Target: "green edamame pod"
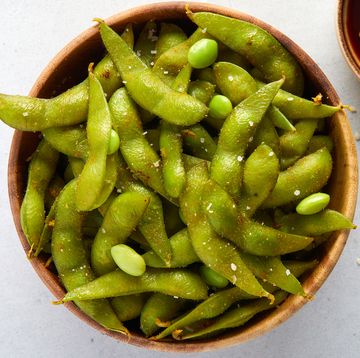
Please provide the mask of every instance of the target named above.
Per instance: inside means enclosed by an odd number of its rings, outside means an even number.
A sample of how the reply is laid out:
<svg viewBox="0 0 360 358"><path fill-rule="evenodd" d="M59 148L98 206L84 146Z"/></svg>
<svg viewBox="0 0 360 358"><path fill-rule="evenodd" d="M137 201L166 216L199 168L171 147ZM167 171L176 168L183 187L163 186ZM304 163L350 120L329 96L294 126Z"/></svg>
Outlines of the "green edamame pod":
<svg viewBox="0 0 360 358"><path fill-rule="evenodd" d="M193 13L187 10L187 14L191 20L201 28L206 29L206 31L231 49L241 54L254 66L260 70L269 82L285 77L284 88L294 94L301 95L303 91L304 83L303 75L300 66L289 52L270 34L261 28L249 22L239 20L221 15L207 12L201 12Z"/></svg>
<svg viewBox="0 0 360 358"><path fill-rule="evenodd" d="M245 162L244 169L243 186L239 204L239 210L246 216L251 217L273 190L276 184L280 172L279 161L272 149L268 145L262 144L253 152Z"/></svg>
<svg viewBox="0 0 360 358"><path fill-rule="evenodd" d="M204 265L199 268L199 271L201 275L201 276L208 285L215 288L224 288L228 286L229 282L226 278L222 276L215 271L208 267Z"/></svg>
<svg viewBox="0 0 360 358"><path fill-rule="evenodd" d="M72 173L73 177L75 178L79 177L84 167L84 161L80 159L73 157L68 157L69 163Z"/></svg>
<svg viewBox="0 0 360 358"><path fill-rule="evenodd" d="M134 319L140 316L142 309L148 298L148 294L144 293L140 294L137 294L125 296L122 296L111 299L111 305L117 316L119 320L123 322Z"/></svg>
<svg viewBox="0 0 360 358"><path fill-rule="evenodd" d="M284 133L280 138L281 165L283 170L287 168L290 165L296 162L297 159L304 155L309 145L310 140L314 134L317 124L317 120L311 119L302 119L297 122L295 126L296 131ZM292 160L290 159L295 158Z"/></svg>
<svg viewBox="0 0 360 358"><path fill-rule="evenodd" d="M170 238L170 243L172 251L172 256L169 267L174 268L185 267L195 262L199 262L200 260L194 251L192 247L191 241L186 227L175 234ZM162 259L152 251L147 251L143 256L147 266L158 268L165 268L166 266Z"/></svg>
<svg viewBox="0 0 360 358"><path fill-rule="evenodd" d="M204 195L207 190L208 171L205 163L193 167L187 174L187 183L186 188L183 194L180 198L180 206L188 226L189 233L194 250L202 262L215 271L226 278L235 285L248 293L256 296L265 297L272 299L272 295L265 291L250 271L242 261L237 248L231 243L218 236L209 223L202 208L202 201L198 199Z"/></svg>
<svg viewBox="0 0 360 358"><path fill-rule="evenodd" d="M67 293L62 300L64 302L75 300L87 300L128 295L145 292L157 292L173 296L194 300L201 300L207 298L207 286L198 275L189 270L173 269L158 269L148 268L142 276L135 277L118 270L113 271Z"/></svg>
<svg viewBox="0 0 360 358"><path fill-rule="evenodd" d="M213 139L204 127L199 124L197 124L181 131L184 143L184 147L194 156L206 160L211 161L216 151L217 145Z"/></svg>
<svg viewBox="0 0 360 358"><path fill-rule="evenodd" d="M232 200L231 196L212 180L204 181L204 186L206 189L203 194L202 203L208 219L212 226L218 234L230 240L246 252L260 256L277 256L300 250L308 246L313 240L313 238L304 236L293 235L282 232L253 221L238 213L235 202Z"/></svg>
<svg viewBox="0 0 360 358"><path fill-rule="evenodd" d="M192 310L184 316L179 319L174 321L171 325L154 337L156 340L164 338L169 335L176 331L178 332L182 328L190 325L198 321L205 319L209 319L217 316L221 314L227 310L231 305L247 295L237 287L234 287L229 289L220 291L212 295L207 299L203 302L198 305Z"/></svg>
<svg viewBox="0 0 360 358"><path fill-rule="evenodd" d="M263 298L254 301L245 305L233 309L226 312L222 315L217 318L213 322L209 321L205 321L204 328L188 334L184 335L173 335L174 339L186 340L184 339L205 338L210 334L212 335L217 332L229 328L234 328L243 325L258 313L275 307L284 301L288 293L281 291L274 293L275 301L270 303L269 300Z"/></svg>
<svg viewBox="0 0 360 358"><path fill-rule="evenodd" d="M273 152L274 152L278 158L280 154L280 142L279 137L275 128L272 122L269 117L267 112L264 116L259 125L256 131L252 142L250 142L248 146L247 153L252 153L260 144L265 144L272 148Z"/></svg>
<svg viewBox="0 0 360 358"><path fill-rule="evenodd" d="M96 236L92 247L91 256L91 262L94 272L99 276L114 270L117 267L111 255L111 248L116 245L123 243L130 235L137 225L149 203L150 198L148 196L134 192L130 192L119 195L113 202L106 213L102 224Z"/></svg>
<svg viewBox="0 0 360 358"><path fill-rule="evenodd" d="M200 29L197 29L188 39L182 42L176 46L171 48L162 54L157 60L154 66L153 70L156 75L160 77L163 81L170 86L179 72L188 62L187 54L190 48L193 44L202 39L210 37Z"/></svg>
<svg viewBox="0 0 360 358"><path fill-rule="evenodd" d="M279 230L300 235L307 235L311 236L320 235L337 230L350 229L355 229L356 227L350 220L342 214L336 211L328 209L326 209L318 213L304 216L296 213L285 215L278 220Z"/></svg>
<svg viewBox="0 0 360 358"><path fill-rule="evenodd" d="M300 283L292 273L289 269L284 266L279 257L261 257L242 252L241 251L241 256L244 262L249 269L254 273L256 277L277 286L278 287L283 290L290 293L304 296L305 293Z"/></svg>
<svg viewBox="0 0 360 358"><path fill-rule="evenodd" d="M58 199L58 197L57 197L51 207L48 214L47 214L41 234L35 251L34 256L37 257L46 245L50 242L55 221L55 212Z"/></svg>
<svg viewBox="0 0 360 358"><path fill-rule="evenodd" d="M248 143L252 141L257 127L275 95L283 82L282 80L269 84L246 99L236 106L230 115L225 121L221 130L217 147L211 166L211 178L217 182L222 187L234 197L239 197L242 180L243 164L243 159Z"/></svg>
<svg viewBox="0 0 360 358"><path fill-rule="evenodd" d="M290 131L292 132L296 130L296 129L292 124L285 116L276 106L272 105L269 108L267 113L269 117L275 126L286 131Z"/></svg>
<svg viewBox="0 0 360 358"><path fill-rule="evenodd" d="M111 125L111 114L103 91L100 83L91 71L89 74L89 108L87 126L87 136L89 148L89 155L84 167L77 181L76 200L76 204L79 210L84 211L89 211L101 205L98 200L105 182L108 143L110 139Z"/></svg>
<svg viewBox="0 0 360 358"><path fill-rule="evenodd" d="M277 107L288 119L317 119L323 118L330 117L342 108L339 106L332 106L324 104L318 104L314 102L297 96L286 91L287 90L280 89L277 94L273 100L273 105ZM258 87L259 89L265 84L257 80Z"/></svg>
<svg viewBox="0 0 360 358"><path fill-rule="evenodd" d="M217 62L225 62L234 64L248 71L250 70L252 66L245 57L234 51L229 48L224 47L226 48L219 48L219 53L218 55Z"/></svg>
<svg viewBox="0 0 360 358"><path fill-rule="evenodd" d="M176 297L165 295L161 293L153 293L147 301L143 308L140 318L140 328L147 338L160 329L160 326L157 324L163 324L169 321L175 317L185 308L187 303L186 300Z"/></svg>
<svg viewBox="0 0 360 358"><path fill-rule="evenodd" d="M155 57L155 61L164 53L172 48L173 48L185 41L187 37L183 30L178 26L174 24L170 23L161 23L160 26L159 37L155 47L156 51Z"/></svg>
<svg viewBox="0 0 360 358"><path fill-rule="evenodd" d="M140 231L156 254L161 257L168 266L171 258L171 247L166 232L164 221L163 209L161 200L156 194L141 183L136 181L126 169L126 164L120 156L119 165L119 179L117 184L118 190L142 193L149 196L151 199L149 204L141 220L138 225Z"/></svg>
<svg viewBox="0 0 360 358"><path fill-rule="evenodd" d="M102 39L122 78L130 95L140 106L167 121L174 124L183 125L191 125L200 121L207 114L207 108L203 103L184 93L180 93L173 90L169 87L154 73L146 66L117 34L103 22L100 25L100 31Z"/></svg>
<svg viewBox="0 0 360 358"><path fill-rule="evenodd" d="M298 160L293 166L282 172L280 174L274 189L270 195L262 205L262 208L271 208L297 201L311 194L320 190L327 182L332 170L332 159L330 153L325 147L313 153L308 155Z"/></svg>
<svg viewBox="0 0 360 358"><path fill-rule="evenodd" d="M154 59L156 51L155 49L155 45L157 38L156 34L157 32L157 26L154 21L150 20L145 25L141 31L134 46L134 50L139 58L149 67L154 64Z"/></svg>
<svg viewBox="0 0 360 358"><path fill-rule="evenodd" d="M70 126L84 122L87 116L88 110L88 101L89 97L88 80L85 80L67 91L51 99L44 99L0 94L0 119L13 128L26 131L41 131L47 128L62 126ZM94 69L94 74L100 82L105 92L109 96L122 85L121 79L114 65L109 56L105 56ZM132 27L127 27L122 36L129 45L130 38L127 34L127 30L132 31Z"/></svg>
<svg viewBox="0 0 360 358"><path fill-rule="evenodd" d="M21 205L20 213L21 227L31 247L36 249L39 242L44 225L45 217L45 194L48 186L55 172L59 156L58 152L49 145L46 141L42 140L38 146L35 152L32 156L29 166L27 186L24 198Z"/></svg>
<svg viewBox="0 0 360 358"><path fill-rule="evenodd" d="M197 99L203 103L207 105L213 96L215 91L215 85L207 81L201 80L197 80L195 81L194 81L189 84L188 93L193 97Z"/></svg>
<svg viewBox="0 0 360 358"><path fill-rule="evenodd" d="M330 153L333 151L334 144L332 139L330 136L326 135L314 135L310 140L308 148L306 154L311 154L324 147L326 147Z"/></svg>
<svg viewBox="0 0 360 358"><path fill-rule="evenodd" d="M90 246L90 251L89 258L90 260L91 249L93 241L93 240L101 226L103 221L103 217L100 212L99 210L94 210L89 212L88 212L84 215L85 217L83 221L82 228L82 232L85 236L90 237L92 238L92 242Z"/></svg>
<svg viewBox="0 0 360 358"><path fill-rule="evenodd" d="M113 126L120 138L120 149L123 156L130 169L144 184L149 186L162 195L166 196L161 173L161 161L158 155L146 140L140 119L134 103L127 93L126 88L120 88L111 98L109 104L113 120Z"/></svg>
<svg viewBox="0 0 360 358"><path fill-rule="evenodd" d="M90 267L81 238L81 227L83 214L78 212L74 200L77 183L77 179L68 183L60 195L56 209L55 218L55 223L52 238L52 257L60 278L66 289L69 291L87 284L91 282L95 277ZM127 330L117 318L108 301L104 300L92 300L84 302L76 300L76 305L98 323L111 330L127 333Z"/></svg>
<svg viewBox="0 0 360 358"><path fill-rule="evenodd" d="M212 84L216 87L216 82L214 73L213 69L208 67L208 68L197 70L195 71L196 77L195 76L196 80L198 80L208 82Z"/></svg>
<svg viewBox="0 0 360 358"><path fill-rule="evenodd" d="M241 101L248 97L257 91L257 86L256 82L248 72L242 68L232 63L226 62L217 62L213 67L214 74L215 76L216 84L220 89L223 94L230 99L234 106L238 105Z"/></svg>
<svg viewBox="0 0 360 358"><path fill-rule="evenodd" d="M79 126L74 126L56 127L45 129L43 132L43 136L46 141L54 148L58 151L68 156L82 159L86 159L88 155L88 143L86 133L86 129L81 125Z"/></svg>
<svg viewBox="0 0 360 358"><path fill-rule="evenodd" d="M183 154L183 159L185 167L186 172L187 172L193 167L201 163L205 162L209 168L211 163L208 161L198 158L197 157L185 154Z"/></svg>

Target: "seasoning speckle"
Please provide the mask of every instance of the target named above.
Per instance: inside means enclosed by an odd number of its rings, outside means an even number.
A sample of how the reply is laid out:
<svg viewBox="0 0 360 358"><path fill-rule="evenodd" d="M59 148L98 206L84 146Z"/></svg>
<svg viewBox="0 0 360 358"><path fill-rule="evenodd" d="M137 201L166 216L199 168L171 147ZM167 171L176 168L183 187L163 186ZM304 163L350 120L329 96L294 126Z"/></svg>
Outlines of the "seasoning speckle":
<svg viewBox="0 0 360 358"><path fill-rule="evenodd" d="M298 189L294 191L294 195L297 196L299 196L301 194L300 189L299 191Z"/></svg>
<svg viewBox="0 0 360 358"><path fill-rule="evenodd" d="M231 266L231 270L236 271L237 267L236 264L232 263L231 262L230 268Z"/></svg>

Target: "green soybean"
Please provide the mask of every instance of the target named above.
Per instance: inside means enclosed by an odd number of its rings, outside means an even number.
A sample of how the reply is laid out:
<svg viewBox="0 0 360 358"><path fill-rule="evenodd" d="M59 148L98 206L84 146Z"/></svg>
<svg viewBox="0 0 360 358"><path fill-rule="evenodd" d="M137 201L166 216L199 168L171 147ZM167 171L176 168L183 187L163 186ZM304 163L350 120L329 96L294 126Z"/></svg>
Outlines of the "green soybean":
<svg viewBox="0 0 360 358"><path fill-rule="evenodd" d="M200 69L208 67L214 63L218 55L218 45L216 41L211 39L201 39L192 45L189 50L188 55L188 60L190 64L193 68Z"/></svg>
<svg viewBox="0 0 360 358"><path fill-rule="evenodd" d="M214 118L217 119L225 119L231 112L233 108L230 100L226 96L220 95L215 95L211 100L209 104L209 115Z"/></svg>
<svg viewBox="0 0 360 358"><path fill-rule="evenodd" d="M217 273L217 272L206 266L201 266L199 270L202 277L206 283L210 286L218 288L222 288L226 287L229 283L229 281L224 277Z"/></svg>
<svg viewBox="0 0 360 358"><path fill-rule="evenodd" d="M144 260L141 255L140 255L131 247L124 244L119 244L112 247L111 250L111 255L118 267L122 270L128 274L132 276L139 276L143 275L146 269L146 265Z"/></svg>
<svg viewBox="0 0 360 358"><path fill-rule="evenodd" d="M329 195L325 193L315 193L305 198L297 205L296 210L298 214L305 215L310 215L315 214L321 211L329 204L330 200L330 195Z"/></svg>

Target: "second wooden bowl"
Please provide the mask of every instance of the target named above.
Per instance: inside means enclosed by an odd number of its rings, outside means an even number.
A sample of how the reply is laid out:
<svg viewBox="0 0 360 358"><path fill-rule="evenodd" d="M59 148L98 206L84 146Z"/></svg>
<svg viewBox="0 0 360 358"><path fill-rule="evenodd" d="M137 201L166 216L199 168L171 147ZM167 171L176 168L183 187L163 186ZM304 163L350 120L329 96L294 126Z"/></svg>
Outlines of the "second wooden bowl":
<svg viewBox="0 0 360 358"><path fill-rule="evenodd" d="M134 329L130 338L118 333L109 331L99 325L83 313L72 303L67 303L66 307L78 317L98 331L108 335L117 340L150 349L183 352L206 351L237 344L252 339L269 331L287 319L306 303L306 298L291 295L281 306L240 328L231 330L216 338L192 342L157 342L148 340L141 335L138 330ZM40 76L30 92L31 96L48 98L72 86L86 77L88 63L99 60L104 51L97 28L93 27L87 30L69 44L53 59ZM335 143L334 162L334 169L329 185L331 197L331 206L351 219L354 214L357 192L357 158L351 128L344 112L340 111L328 121L328 130ZM205 3L191 3L191 11L208 11L221 14L253 23L265 29L278 39L297 60L303 69L306 79L307 94L314 95L321 91L327 104L338 105L340 101L334 89L316 63L298 46L278 30L253 17L235 10ZM38 134L16 131L12 142L8 170L9 194L13 217L20 240L25 252L30 249L20 225L19 213L26 183L27 159L33 152L39 140ZM121 31L127 23L141 24L151 19L162 21L176 21L189 30L193 29L193 24L185 17L184 2L171 2L146 5L120 13L108 19L107 23L117 31ZM304 288L310 295L314 295L324 282L335 265L342 251L348 236L348 231L341 231L333 234L325 246L319 253L319 265L302 280ZM35 258L30 261L38 275L57 299L63 298L65 292L56 275L44 267L44 259Z"/></svg>

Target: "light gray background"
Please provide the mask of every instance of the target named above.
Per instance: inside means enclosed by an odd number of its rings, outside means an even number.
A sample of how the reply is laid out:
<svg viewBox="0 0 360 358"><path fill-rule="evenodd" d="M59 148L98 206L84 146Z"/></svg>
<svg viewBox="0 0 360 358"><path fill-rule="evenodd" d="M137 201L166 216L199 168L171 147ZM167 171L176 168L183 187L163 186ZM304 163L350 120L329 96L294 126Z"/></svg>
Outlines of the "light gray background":
<svg viewBox="0 0 360 358"><path fill-rule="evenodd" d="M64 308L51 305L52 296L37 276L28 262L16 234L8 202L7 185L7 161L13 130L0 123L0 195L1 199L0 216L0 357L144 357L163 357L172 355L168 353L148 352L139 348L119 343L91 329ZM316 299L305 307L292 318L270 333L246 344L210 353L198 353L199 357L297 357L360 357L360 267L355 263L360 254L358 234L355 230L350 236L343 254L332 274L317 295ZM0 61L0 92L26 95L39 74L52 57L74 37L92 24L91 20L94 16L105 18L119 11L148 2L139 0L64 0L60 1L34 0L1 0ZM211 2L241 10L262 19L285 33L302 47L321 67L334 85L343 101L360 109L360 83L351 72L341 54L336 38L335 25L336 0L268 0L218 1ZM359 114L349 114L353 131L360 131ZM354 221L359 224L359 210Z"/></svg>

